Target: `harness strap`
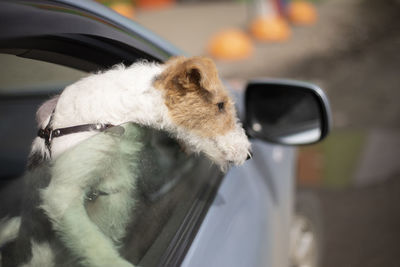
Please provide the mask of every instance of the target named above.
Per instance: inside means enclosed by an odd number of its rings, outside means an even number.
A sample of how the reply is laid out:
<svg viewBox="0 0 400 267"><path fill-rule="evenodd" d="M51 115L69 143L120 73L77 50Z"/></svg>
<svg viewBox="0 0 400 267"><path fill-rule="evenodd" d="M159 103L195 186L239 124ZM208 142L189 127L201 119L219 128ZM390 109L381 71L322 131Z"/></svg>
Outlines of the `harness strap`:
<svg viewBox="0 0 400 267"><path fill-rule="evenodd" d="M60 137L66 135L80 132L91 131L97 131L101 132L109 128L115 126L111 124L87 124L55 129L53 130L49 127L50 123L47 125L45 129L39 129L37 135L41 138L45 139L45 143L47 148L48 148L49 152L51 152L50 147L51 149L51 142L53 138Z"/></svg>
<svg viewBox="0 0 400 267"><path fill-rule="evenodd" d="M111 124L103 124L99 123L95 124L86 124L68 127L55 129L51 129L51 125L54 117L55 109L53 109L53 110L48 123L44 129L39 129L37 136L44 139L45 140L45 144L49 152L51 158L51 142L53 138L60 137L66 135L80 132L91 131L96 131L101 132L109 128L115 126Z"/></svg>

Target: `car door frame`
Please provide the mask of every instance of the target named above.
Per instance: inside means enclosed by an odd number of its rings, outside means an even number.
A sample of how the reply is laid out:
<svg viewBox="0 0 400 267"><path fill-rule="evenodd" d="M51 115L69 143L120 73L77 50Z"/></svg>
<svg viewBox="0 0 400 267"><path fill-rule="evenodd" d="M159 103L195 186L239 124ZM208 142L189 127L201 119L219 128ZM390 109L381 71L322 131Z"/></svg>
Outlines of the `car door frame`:
<svg viewBox="0 0 400 267"><path fill-rule="evenodd" d="M137 24L96 3L87 1L42 1L6 1L0 2L0 53L12 54L20 57L39 60L62 65L89 72L94 72L108 68L116 64L123 63L127 65L143 60L163 62L172 56L181 55L182 52ZM199 193L179 229L166 250L160 258L159 266L179 266L183 260L215 196L223 176L221 172L213 173L212 182L207 184Z"/></svg>

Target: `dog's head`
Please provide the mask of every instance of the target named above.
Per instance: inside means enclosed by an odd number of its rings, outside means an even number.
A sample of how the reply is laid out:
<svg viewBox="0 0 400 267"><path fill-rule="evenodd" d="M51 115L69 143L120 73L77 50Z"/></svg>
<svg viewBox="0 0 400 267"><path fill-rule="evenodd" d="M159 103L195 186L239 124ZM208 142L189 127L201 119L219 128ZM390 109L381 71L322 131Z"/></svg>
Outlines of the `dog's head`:
<svg viewBox="0 0 400 267"><path fill-rule="evenodd" d="M204 57L194 57L190 58L178 57L168 61L164 70L156 79L154 83L155 87L163 92L164 100L169 112L169 116L172 121L180 130L180 137L190 144L193 150L199 150L203 152L224 169L228 165L232 163L236 165L241 164L249 157L250 144L240 123L237 117L233 102L218 76L216 67L212 60Z"/></svg>

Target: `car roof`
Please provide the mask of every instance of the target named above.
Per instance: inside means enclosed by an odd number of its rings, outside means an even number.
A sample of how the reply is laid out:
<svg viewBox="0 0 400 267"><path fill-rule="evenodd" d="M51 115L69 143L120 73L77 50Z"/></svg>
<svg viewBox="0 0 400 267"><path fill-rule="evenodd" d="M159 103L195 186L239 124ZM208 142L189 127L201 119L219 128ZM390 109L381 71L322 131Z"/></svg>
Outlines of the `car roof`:
<svg viewBox="0 0 400 267"><path fill-rule="evenodd" d="M131 63L141 59L145 59L163 62L172 56L182 54L182 52L169 43L154 34L135 22L118 14L105 6L92 1L82 0L78 1L70 0L45 1L35 0L23 1L19 0L13 1L0 1L0 52L13 54L24 57L39 59L88 71L92 71L122 62Z"/></svg>

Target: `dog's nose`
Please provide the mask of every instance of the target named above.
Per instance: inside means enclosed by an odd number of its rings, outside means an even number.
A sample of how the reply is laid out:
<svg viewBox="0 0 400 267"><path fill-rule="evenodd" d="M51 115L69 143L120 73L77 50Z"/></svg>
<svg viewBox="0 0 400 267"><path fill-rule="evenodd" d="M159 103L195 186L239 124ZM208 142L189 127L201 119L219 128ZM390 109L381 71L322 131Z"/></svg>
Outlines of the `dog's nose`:
<svg viewBox="0 0 400 267"><path fill-rule="evenodd" d="M249 150L246 160L252 159L251 158L253 157L253 153L250 151Z"/></svg>

